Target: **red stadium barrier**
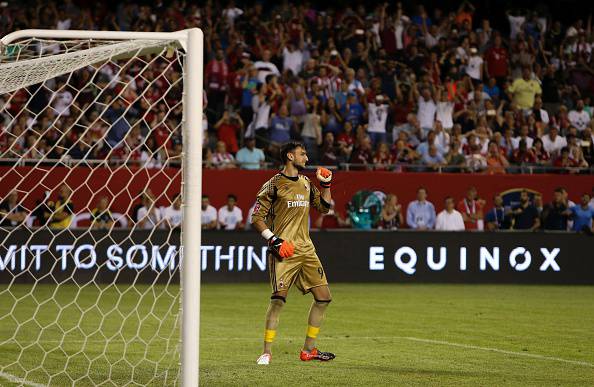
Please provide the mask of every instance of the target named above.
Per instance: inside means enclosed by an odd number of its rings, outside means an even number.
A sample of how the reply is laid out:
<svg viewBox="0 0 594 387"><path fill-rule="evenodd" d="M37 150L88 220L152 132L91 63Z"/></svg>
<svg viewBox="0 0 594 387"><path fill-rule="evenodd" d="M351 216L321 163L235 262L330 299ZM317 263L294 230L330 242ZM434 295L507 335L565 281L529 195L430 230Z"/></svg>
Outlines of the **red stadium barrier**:
<svg viewBox="0 0 594 387"><path fill-rule="evenodd" d="M449 195L460 201L469 186L476 186L479 196L487 200L487 209L491 206L493 193L517 189L526 188L542 193L545 203L551 200L553 190L558 187L565 187L573 201L578 202L582 193L591 191L594 185L594 177L590 175L503 175L410 173L339 171L334 175L333 195L337 208L342 212L353 194L360 190L379 190L398 195L399 202L405 206L415 198L417 187L422 186L427 188L430 200L439 212L443 207L443 199ZM52 191L52 198L57 195L56 189L64 180L74 191L74 204L77 212L87 203L94 205L98 198L105 195L112 199L111 191L117 193L111 207L112 211L126 213L140 200L139 195L148 186L158 198L158 205L169 206L169 198L179 192L181 174L179 169L97 168L83 168L49 167L0 167L0 198L4 197L11 190L16 188L25 198L24 203L27 208L34 208L35 201L42 199L45 191ZM225 203L227 194L232 193L238 197L238 203L245 215L254 202L255 196L262 184L277 172L272 170L256 171L234 170L203 170L203 192L209 195L213 206L218 208ZM314 171L306 173L315 180Z"/></svg>

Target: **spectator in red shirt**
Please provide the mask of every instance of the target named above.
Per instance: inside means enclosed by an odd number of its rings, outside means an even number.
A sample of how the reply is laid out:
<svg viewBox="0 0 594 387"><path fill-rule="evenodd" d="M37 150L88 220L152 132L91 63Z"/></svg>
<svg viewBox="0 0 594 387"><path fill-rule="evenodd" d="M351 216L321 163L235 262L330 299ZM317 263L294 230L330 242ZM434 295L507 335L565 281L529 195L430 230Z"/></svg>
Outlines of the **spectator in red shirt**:
<svg viewBox="0 0 594 387"><path fill-rule="evenodd" d="M579 166L577 162L570 158L570 151L568 147L563 147L560 152L560 156L555 159L552 166L559 168L574 168ZM577 170L569 170L569 173L577 173ZM567 169L559 172L564 173L568 172Z"/></svg>
<svg viewBox="0 0 594 387"><path fill-rule="evenodd" d="M387 54L391 56L395 55L397 51L396 36L395 24L393 20L387 17L386 12L386 8L388 7L388 3L385 3L381 8L380 13L380 17L379 34L383 48L385 48Z"/></svg>
<svg viewBox="0 0 594 387"><path fill-rule="evenodd" d="M371 140L370 140L369 136L365 136L359 141L359 145L356 147L351 156L350 163L353 164L357 164L351 169L356 170L370 169L369 168L368 164L371 164L373 161L371 152L372 150Z"/></svg>
<svg viewBox="0 0 594 387"><path fill-rule="evenodd" d="M339 152L341 157L342 157L346 160L350 160L354 145L354 135L351 121L350 123L348 120L344 125L343 130L338 136L337 141L339 148Z"/></svg>
<svg viewBox="0 0 594 387"><path fill-rule="evenodd" d="M205 71L205 86L206 86L209 103L209 107L214 110L215 117L219 117L222 113L224 108L226 92L228 88L227 84L229 71L228 66L224 60L224 54L222 49L217 49L215 56L207 65Z"/></svg>
<svg viewBox="0 0 594 387"><path fill-rule="evenodd" d="M494 45L485 52L485 61L487 65L487 72L489 77L496 77L499 87L502 87L506 77L508 76L508 63L509 57L507 49L502 46L502 40L500 35L496 35L494 41Z"/></svg>
<svg viewBox="0 0 594 387"><path fill-rule="evenodd" d="M526 140L522 139L519 143L518 149L513 152L512 159L513 164L534 164L537 162L536 157L531 149L528 149L527 145Z"/></svg>
<svg viewBox="0 0 594 387"><path fill-rule="evenodd" d="M335 142L334 135L332 132L326 132L324 136L322 147L321 158L320 160L323 165L331 165L338 166L339 162L339 156L338 147Z"/></svg>
<svg viewBox="0 0 594 387"><path fill-rule="evenodd" d="M534 141L532 151L534 153L536 160L537 164L544 165L545 165L549 164L550 160L550 155L544 148L543 142L540 138L536 138Z"/></svg>
<svg viewBox="0 0 594 387"><path fill-rule="evenodd" d="M470 187L467 192L466 197L459 202L456 209L461 213L463 218L466 230L483 230L483 223L482 225L483 218L483 209L481 201L477 200L477 191L475 187Z"/></svg>
<svg viewBox="0 0 594 387"><path fill-rule="evenodd" d="M373 161L376 170L388 170L394 163L394 156L391 154L387 143L380 143L377 151L373 159Z"/></svg>
<svg viewBox="0 0 594 387"><path fill-rule="evenodd" d="M467 24L467 25L472 26L473 15L475 10L474 6L468 1L463 1L460 5L455 19L456 24L460 28Z"/></svg>
<svg viewBox="0 0 594 387"><path fill-rule="evenodd" d="M239 115L235 113L230 113L227 109L223 114L222 118L215 124L215 128L217 131L219 140L224 142L228 151L233 154L237 153L239 149L238 142L238 134L240 134L244 124Z"/></svg>

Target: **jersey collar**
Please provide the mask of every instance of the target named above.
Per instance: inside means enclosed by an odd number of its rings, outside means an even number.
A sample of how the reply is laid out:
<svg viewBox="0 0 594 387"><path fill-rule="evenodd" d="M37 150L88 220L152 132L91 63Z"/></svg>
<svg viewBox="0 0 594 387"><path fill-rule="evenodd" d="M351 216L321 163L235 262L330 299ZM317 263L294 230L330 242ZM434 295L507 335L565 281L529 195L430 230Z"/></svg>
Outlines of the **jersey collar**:
<svg viewBox="0 0 594 387"><path fill-rule="evenodd" d="M298 181L299 177L300 176L296 176L294 177L288 176L281 172L280 173L281 175L286 178L293 181Z"/></svg>

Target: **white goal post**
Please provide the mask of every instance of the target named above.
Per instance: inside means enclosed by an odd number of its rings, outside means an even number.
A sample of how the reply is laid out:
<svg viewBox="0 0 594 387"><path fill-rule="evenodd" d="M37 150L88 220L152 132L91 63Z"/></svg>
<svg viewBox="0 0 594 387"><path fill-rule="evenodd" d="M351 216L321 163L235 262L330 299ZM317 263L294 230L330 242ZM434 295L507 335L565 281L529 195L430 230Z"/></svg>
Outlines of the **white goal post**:
<svg viewBox="0 0 594 387"><path fill-rule="evenodd" d="M178 344L181 349L173 351L180 355L181 367L179 375L150 379L150 383L163 383L180 384L184 386L198 386L199 379L200 287L201 279L201 198L202 194L203 92L203 33L198 27L186 30L174 32L140 32L56 30L25 30L14 32L1 39L0 70L0 112L4 118L2 130L6 130L7 137L4 153L0 152L0 160L4 166L8 166L6 175L0 175L0 179L17 176L23 180L36 179L31 174L43 169L46 175L54 170L52 151L64 144L69 134L59 128L56 143L49 144L44 135L50 131L57 132L53 123L59 120L66 125L78 126L80 133L69 149L57 152L66 156L56 162L65 168L66 178L70 179L75 168L86 168L90 170L89 179L99 166L104 169L112 168L114 173L125 172L134 180L147 174L149 183L153 184L152 177L165 175L160 168L173 164L181 158L181 240L179 250L180 263L179 276L181 301L178 309L180 317L175 316L175 323L172 327L179 327L181 321L181 331ZM32 246L24 247L20 256L17 248L10 250L9 241L18 234L26 231L30 236L29 240L33 240L36 234L50 230L52 218L61 209L55 208L49 212L49 221L32 224L33 212L46 204L25 205L29 194L26 188L17 189L18 202L21 207L27 207L27 219L13 221L14 228L0 229L5 233L0 233L0 267L8 280L1 285L0 296L7 295L10 300L14 300L12 305L7 305L7 310L16 310L20 301L29 302L30 297L36 309L31 318L6 317L6 320L0 320L0 325L4 321L17 326L29 324L32 320L34 327L40 330L39 336L31 335L38 338L29 344L16 337L5 340L0 336L0 345L12 341L16 342L16 351L21 351L17 358L24 359L28 350L38 350L44 352L43 357L38 360L43 364L32 365L31 369L17 361L5 368L0 359L0 384L2 384L2 376L8 375L11 382L31 385L63 383L73 384L102 384L91 376L94 358L106 364L110 379L112 371L120 364L126 364L132 372L131 377L136 378L137 364L144 364L141 359L136 364L133 360L111 358L106 352L111 338L99 332L96 336L106 337L102 355L94 357L82 354L84 364L88 364L88 369L80 375L71 375L67 369L70 361L86 348L88 335L83 327L83 316L79 319L79 326L68 329L60 325L59 316L53 321L44 322L48 317L39 313L40 310L54 308L60 311L60 317L68 310L75 310L83 315L91 312L91 307L76 305L78 298L70 303L60 304L57 300L50 301L36 298L37 282L51 283L55 288L56 296L65 282L73 282L78 295L87 285L78 283L75 273L63 281L56 278L51 270L39 279L34 272L34 263L27 263L25 269L34 280L32 289L29 294L20 295L18 285L23 282L24 274L10 269L8 264L11 253L13 263L22 259ZM183 76L183 101L165 101L159 96L153 96L151 101L147 96L148 91L143 89L135 90L130 98L130 106L124 108L121 119L125 121L124 116L133 105L154 107L159 104L164 107L162 112L165 117L159 124L163 123L171 111L183 108L181 127L183 141L181 155L172 155L165 146L156 150L154 159L158 161L150 167L158 170L154 172L138 172L147 166L139 165L140 161L131 161L132 153L145 149L143 144L127 145L125 138L107 148L105 157L93 164L94 160L78 159L74 157L65 157L78 145L88 153L95 149L96 142L85 143L85 136L93 130L96 124L108 127L100 136L99 141L106 143L110 132L119 122L111 122L102 115L120 97L128 91L129 84L125 79L136 79L148 87L155 82L161 82L167 92L179 86L177 79L163 80L157 72L150 65L163 58L161 66L164 75L169 69L170 64L164 58L169 58L173 50L180 51L176 59L171 59L171 66L180 65ZM84 96L91 101L75 106L71 101L58 108L55 99L50 99L48 104L36 110L29 105L37 94L27 91L34 87L38 90L43 88L47 95L53 95L60 90L61 81L52 81L54 86L47 86L47 81L53 78L65 77L67 83L72 79L71 75L83 68L89 68L90 79L71 94L71 98L75 100L85 94L87 85L92 86L95 94L90 92ZM69 337L80 333L83 343L80 348L69 352L60 348L52 349L39 339L51 324L51 330L57 326L62 335L58 340L67 341ZM115 97L101 100L103 91L108 87L97 80L106 63L111 64L111 70L124 86L112 88ZM122 290L114 283L105 287L98 281L100 274L94 274L90 280L93 284L92 290L97 293L98 297L116 294L121 298L116 300L118 306L122 299L128 296L126 290ZM67 363L58 374L43 368L54 353L66 354ZM156 130L144 112L137 112L137 123L127 123L130 131L136 126L141 126L150 135ZM50 234L55 240L65 235L82 239L96 237L84 232L69 231L71 227L58 231L51 229ZM106 180L105 185L110 193L109 205L115 204L121 196L127 195L131 188L127 185L117 192L111 192L110 182ZM44 127L38 112L41 108L50 112L52 128ZM70 253L61 256L57 253L52 253L48 259L56 261L55 265L60 265L72 258ZM147 345L138 348L146 353L148 347L158 342L152 341L153 335L148 339L143 338L141 333L133 337ZM115 222L107 227L104 238L117 245L119 242L114 239ZM166 176L163 191L172 190L171 186L176 184L180 176ZM94 201L93 187L98 186L96 181L85 180L81 183L85 190L91 190L90 196ZM150 282L147 289L142 286L134 294L139 300L151 293ZM170 295L171 289L167 288L161 293L154 295L155 299L164 295L178 303L177 295ZM99 265L99 261L93 252L89 258L74 257L81 266L85 266L85 259L91 259ZM45 189L45 181L27 183L32 185L31 191ZM123 340L124 353L128 351L128 347L136 344L130 342L120 336L113 335L114 339ZM98 311L95 315L104 318L106 313L113 313L110 309L101 309L96 305ZM155 368L154 375L164 359L152 360L148 364ZM40 135L33 135L30 141L21 131L41 131ZM133 281L137 281L150 266L145 269L136 269ZM89 105L94 106L100 117L95 117L87 110ZM60 108L71 109L71 117L63 117ZM145 317L137 313L129 313L142 324ZM110 164L116 153L120 155L117 167ZM24 165L32 165L34 170L23 172L20 168ZM149 310L153 319L156 301L152 301ZM27 128L14 129L20 125L19 118L29 123L23 123ZM84 211L90 212L94 205L90 203L84 206ZM0 212L0 223L8 221L6 215ZM166 288L172 282L173 274L166 278ZM163 321L155 321L156 330L161 329ZM138 385L142 383L134 379L124 383ZM104 385L113 385L118 383L107 379ZM115 151L125 146L129 148L121 153ZM134 225L131 232L142 232ZM71 183L69 189L76 191L75 185ZM146 232L149 238L153 237L150 229ZM16 102L18 96L26 101ZM133 68L133 75L125 74ZM177 335L167 335L167 340ZM171 141L171 134L164 141ZM163 334L159 333L154 336L161 338ZM125 321L129 315L122 314ZM176 120L170 120L173 126ZM130 204L124 210L130 210ZM109 261L101 265L110 265ZM19 94L18 90L26 90ZM0 199L4 199L4 195L0 195ZM119 274L115 272L116 280ZM147 193L143 191L139 195ZM71 308L73 302L75 308Z"/></svg>

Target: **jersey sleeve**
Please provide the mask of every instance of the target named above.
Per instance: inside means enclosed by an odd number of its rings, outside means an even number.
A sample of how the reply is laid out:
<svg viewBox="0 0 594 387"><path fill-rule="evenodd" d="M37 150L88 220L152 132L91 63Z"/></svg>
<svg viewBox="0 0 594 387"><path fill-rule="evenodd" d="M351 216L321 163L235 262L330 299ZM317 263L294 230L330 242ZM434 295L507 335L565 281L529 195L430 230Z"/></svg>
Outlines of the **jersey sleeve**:
<svg viewBox="0 0 594 387"><path fill-rule="evenodd" d="M275 183L276 179L272 178L265 183L260 190L257 195L256 202L253 213L251 221L252 224L258 221L266 222L266 219L273 204L276 196L276 191L277 189Z"/></svg>
<svg viewBox="0 0 594 387"><path fill-rule="evenodd" d="M330 208L330 203L327 203L321 196L319 189L313 184L312 184L310 179L307 179L310 187L310 203L315 209L324 214L329 212Z"/></svg>

